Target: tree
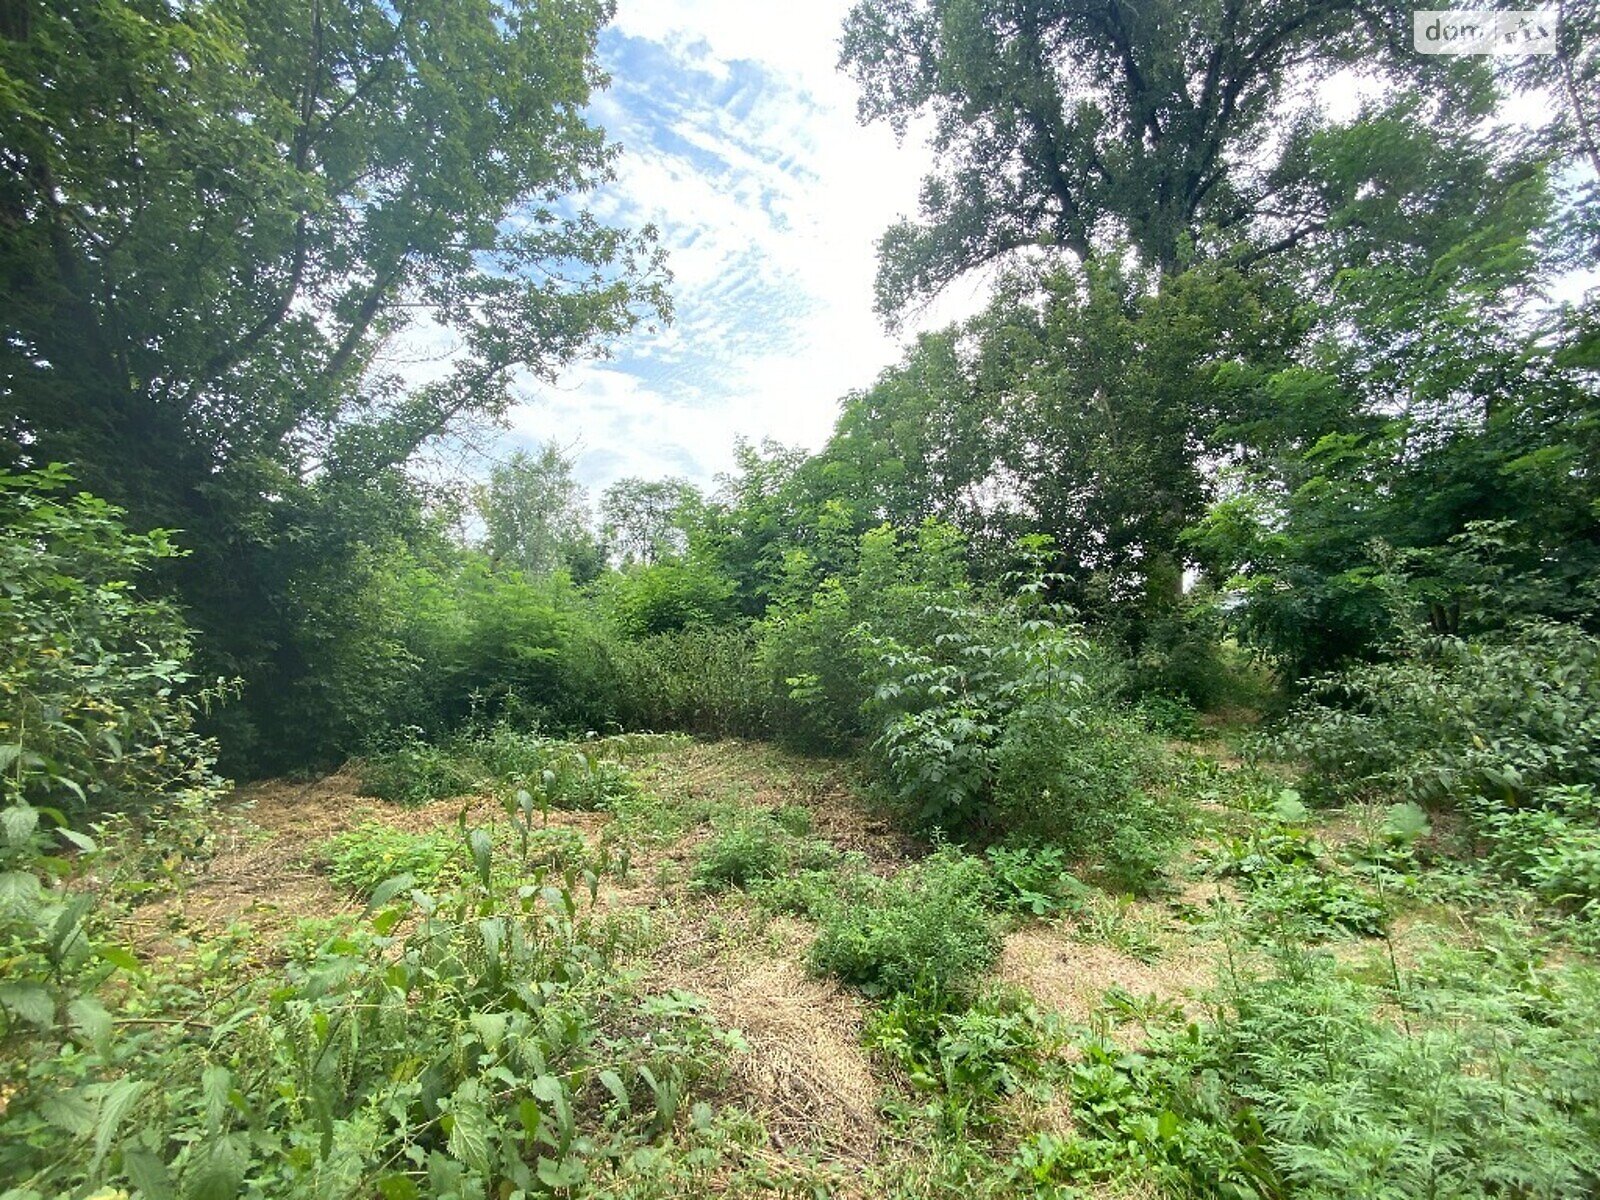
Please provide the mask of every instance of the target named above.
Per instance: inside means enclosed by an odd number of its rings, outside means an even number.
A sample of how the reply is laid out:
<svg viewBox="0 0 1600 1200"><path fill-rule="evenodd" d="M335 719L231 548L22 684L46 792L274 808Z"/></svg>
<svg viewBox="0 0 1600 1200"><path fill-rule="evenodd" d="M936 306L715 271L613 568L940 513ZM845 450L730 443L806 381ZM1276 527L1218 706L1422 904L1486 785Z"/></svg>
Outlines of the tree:
<svg viewBox="0 0 1600 1200"><path fill-rule="evenodd" d="M914 117L931 117L938 167L923 185L920 222L899 222L880 240L879 309L890 319L908 302L929 296L962 273L1028 248L1062 248L1082 260L1110 245L1129 244L1144 264L1168 276L1192 263L1203 242L1224 247L1248 239L1259 253L1293 247L1322 228L1324 214L1274 204L1283 163L1295 154L1294 90L1339 67L1408 63L1405 70L1483 74L1469 64L1420 64L1409 48L1411 11L1382 0L1111 0L859 0L846 22L841 61L862 87L861 119L889 121L902 133Z"/></svg>
<svg viewBox="0 0 1600 1200"><path fill-rule="evenodd" d="M127 509L135 525L180 528L194 551L171 575L199 629L209 671L244 677L246 710L271 703L318 668L294 649L305 642L306 588L316 581L318 609L349 593L330 568L357 560L359 547L419 526L400 468L420 446L463 421L496 417L517 377L547 378L668 306L655 234L606 227L579 206L582 193L610 177L616 150L584 116L592 91L606 82L593 57L608 0L103 0L20 0L0 25L0 348L0 461L69 461L89 488ZM380 351L411 328L454 347L432 379L416 383L385 367ZM295 740L295 730L275 729L261 741Z"/></svg>
<svg viewBox="0 0 1600 1200"><path fill-rule="evenodd" d="M603 535L614 553L625 563L652 564L663 558L682 555L688 548L688 531L703 504L699 491L685 479L673 478L651 481L636 477L626 477L611 485L601 494L600 509Z"/></svg>
<svg viewBox="0 0 1600 1200"><path fill-rule="evenodd" d="M484 524L483 546L495 562L503 563L532 576L544 576L563 568L581 583L593 577L597 557L587 495L572 475L573 461L552 445L543 446L535 456L521 450L492 468L489 481L475 490L473 503Z"/></svg>

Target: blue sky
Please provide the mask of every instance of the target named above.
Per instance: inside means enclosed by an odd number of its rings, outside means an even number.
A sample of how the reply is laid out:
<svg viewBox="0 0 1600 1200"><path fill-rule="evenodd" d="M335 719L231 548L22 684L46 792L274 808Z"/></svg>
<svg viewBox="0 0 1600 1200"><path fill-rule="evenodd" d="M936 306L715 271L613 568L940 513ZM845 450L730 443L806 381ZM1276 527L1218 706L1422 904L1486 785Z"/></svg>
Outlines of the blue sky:
<svg viewBox="0 0 1600 1200"><path fill-rule="evenodd" d="M618 345L612 360L576 367L554 386L528 385L501 448L552 440L573 451L580 479L594 494L622 475L684 476L705 487L729 465L736 436L819 447L830 431L842 394L868 383L900 354L900 341L885 334L871 310L875 239L896 216L913 210L927 154L916 137L899 146L887 129L856 124L854 85L834 68L845 0L781 7L731 0L621 0L616 20L602 35L601 58L614 83L592 103L592 117L624 148L616 180L587 202L604 221L636 227L652 221L660 230L674 275L675 322L657 333L642 331Z"/></svg>

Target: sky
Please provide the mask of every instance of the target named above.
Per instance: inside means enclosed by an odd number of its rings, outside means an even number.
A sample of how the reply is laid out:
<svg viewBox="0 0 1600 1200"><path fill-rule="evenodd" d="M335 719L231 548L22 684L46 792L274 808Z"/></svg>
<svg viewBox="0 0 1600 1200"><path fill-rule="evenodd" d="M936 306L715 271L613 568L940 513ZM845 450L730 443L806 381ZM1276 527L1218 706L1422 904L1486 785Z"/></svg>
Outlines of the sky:
<svg viewBox="0 0 1600 1200"><path fill-rule="evenodd" d="M675 322L654 333L642 328L616 344L614 358L570 368L556 385L525 383L493 457L552 441L569 453L592 499L621 476L683 477L709 491L718 472L732 468L735 439L770 439L815 450L827 439L846 392L869 386L916 332L977 311L986 296L985 280L959 281L899 337L887 334L872 309L877 237L899 216L912 213L930 155L914 130L901 145L886 126L857 123L855 84L837 68L838 38L852 0L813 0L784 6L740 0L619 0L615 20L600 36L600 58L613 83L592 101L591 116L623 149L615 181L586 199L588 208L608 223L635 228L651 223L659 229L674 277ZM1354 110L1356 89L1343 84L1327 95Z"/></svg>
<svg viewBox="0 0 1600 1200"><path fill-rule="evenodd" d="M876 239L899 215L913 213L928 154L914 136L900 146L886 126L861 127L855 119L856 86L837 69L838 39L849 0L813 0L793 5L753 4L746 0L619 0L616 21L602 33L599 57L614 81L592 104L592 116L623 149L616 181L587 200L594 214L615 225L659 227L673 274L675 323L655 334L640 330L617 345L614 359L571 368L556 386L529 385L511 416L502 451L553 441L572 452L578 478L594 495L621 476L682 476L707 489L731 463L736 436L819 448L827 438L845 392L866 386L900 355L903 338L887 335L871 308ZM959 288L947 304L965 308Z"/></svg>

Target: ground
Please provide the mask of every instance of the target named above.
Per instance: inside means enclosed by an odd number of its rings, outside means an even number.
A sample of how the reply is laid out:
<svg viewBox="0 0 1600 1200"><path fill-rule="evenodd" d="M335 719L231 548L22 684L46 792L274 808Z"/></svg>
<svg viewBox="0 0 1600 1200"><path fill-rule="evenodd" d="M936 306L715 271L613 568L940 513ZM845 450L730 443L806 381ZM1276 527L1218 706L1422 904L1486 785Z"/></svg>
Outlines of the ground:
<svg viewBox="0 0 1600 1200"><path fill-rule="evenodd" d="M929 850L902 833L865 798L846 762L798 757L760 743L675 740L631 759L642 799L619 813L551 810L537 821L578 835L591 850L628 854L627 870L600 879L596 907L649 923L636 966L644 986L657 993L678 990L701 998L714 1022L743 1036L717 1098L759 1118L772 1156L819 1165L833 1194L846 1195L907 1152L884 1117L884 1101L904 1085L863 1047L864 998L807 970L806 951L816 931L804 920L767 911L738 889L707 894L691 880L698 850L736 814L803 807L814 837L854 856L870 872L889 877ZM211 859L179 890L133 912L133 938L147 956L178 961L225 928L252 941L263 970L280 961L283 942L302 922L357 918L363 903L329 879L325 848L331 837L373 821L412 833L503 823L507 816L493 797L462 797L407 808L362 795L358 774L348 771L305 782L270 781L239 788L211 832ZM1205 994L1229 962L1213 912L1238 901L1232 884L1196 870L1208 847L1236 828L1239 815L1202 798L1192 808L1196 837L1168 868L1169 885L1152 899L1100 895L1070 916L1013 921L992 979L1071 1028L1099 1023L1118 1044L1136 1048L1142 1037L1140 1011L1203 1011ZM1065 1101L1022 1099L1010 1122L1016 1131L1072 1127ZM1437 926L1412 917L1391 944L1405 952L1439 937ZM1371 955L1370 943L1350 938L1332 948L1353 963ZM1328 839L1356 837L1351 817L1342 817ZM1212 755L1217 771L1237 769L1224 755Z"/></svg>

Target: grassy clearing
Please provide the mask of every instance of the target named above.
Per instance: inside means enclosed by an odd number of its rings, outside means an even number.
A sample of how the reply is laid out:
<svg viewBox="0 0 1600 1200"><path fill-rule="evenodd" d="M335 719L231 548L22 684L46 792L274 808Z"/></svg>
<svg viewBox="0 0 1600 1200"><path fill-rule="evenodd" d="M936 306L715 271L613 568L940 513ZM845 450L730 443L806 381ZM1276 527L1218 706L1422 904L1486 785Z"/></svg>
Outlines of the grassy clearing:
<svg viewBox="0 0 1600 1200"><path fill-rule="evenodd" d="M354 1022L360 989L319 993L317 979L381 979L398 962L431 999L385 1052L381 1038L344 1066L408 1115L397 1125L350 1131L340 1170L387 1146L389 1195L444 1195L463 1182L431 1173L429 1112L481 1122L484 1163L543 1162L543 1186L628 1196L817 1194L846 1196L1287 1195L1505 1193L1497 1172L1516 1170L1515 1195L1568 1195L1595 1171L1600 1064L1582 1045L1600 993L1593 967L1548 906L1472 873L1456 828L1395 805L1312 811L1274 773L1192 747L1177 748L1168 785L1151 799L1181 830L1140 897L1046 845L934 846L901 836L856 788L849 765L750 742L635 738L541 748L500 735L494 757L480 744L449 768L475 779L472 793L410 804L363 798L360 776L244 788L213 838L212 857L179 891L134 905L125 920L152 971L127 990L132 1011L163 1022L196 1020L222 976L289 996L283 1019ZM527 943L522 969L552 980L535 1010L566 1013L552 1059L522 1061L496 1051L522 1019L498 949L485 958L485 923ZM478 1066L403 1095L393 1090L400 1044L441 1045L447 1029L472 1028ZM492 1074L527 1075L549 1100L506 1125L493 1114ZM229 1052L230 1072L288 1053L287 1043ZM468 975L433 995L428 964L449 961ZM444 887L464 897L431 909L403 897ZM229 1041L203 1038L189 1050L215 1059ZM1425 1103L1405 1081L1420 1071L1432 1090ZM516 1143L545 1136L537 1154Z"/></svg>

